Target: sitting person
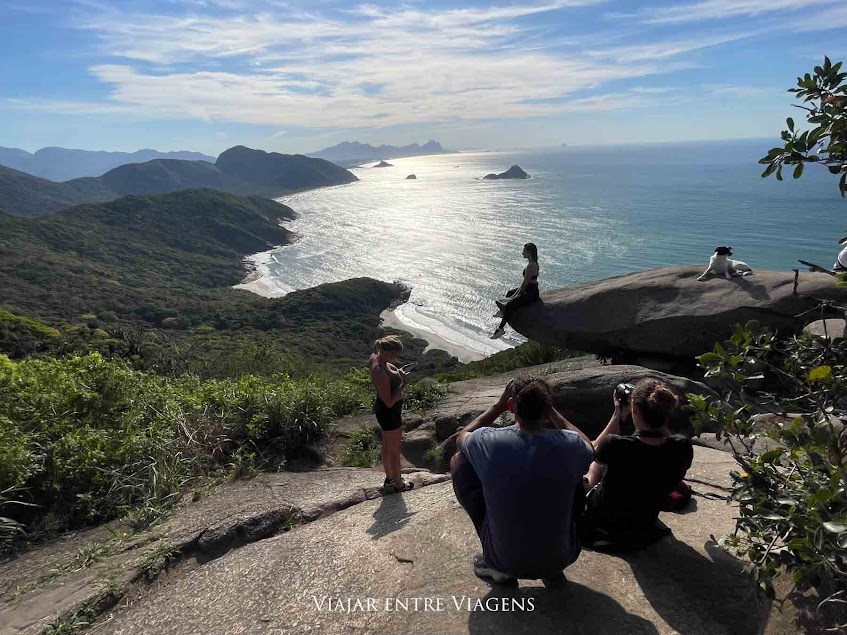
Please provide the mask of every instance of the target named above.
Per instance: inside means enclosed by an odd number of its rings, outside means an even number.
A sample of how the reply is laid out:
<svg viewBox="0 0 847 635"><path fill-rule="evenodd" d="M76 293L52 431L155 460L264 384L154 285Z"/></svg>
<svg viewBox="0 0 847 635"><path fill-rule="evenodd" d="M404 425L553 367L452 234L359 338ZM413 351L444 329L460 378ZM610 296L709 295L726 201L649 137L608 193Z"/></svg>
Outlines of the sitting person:
<svg viewBox="0 0 847 635"><path fill-rule="evenodd" d="M507 292L507 300L496 300L499 310L495 317L501 317L502 319L498 327L490 337L492 339L498 339L504 335L508 317L508 313L518 307L533 303L539 299L538 275L539 271L537 246L533 243L525 243L522 253L523 257L527 259L528 263L523 271L523 281L519 288L512 289Z"/></svg>
<svg viewBox="0 0 847 635"><path fill-rule="evenodd" d="M515 583L517 578L541 579L548 588L564 583L563 569L575 561L580 552L572 515L573 503L577 493L582 498L582 478L594 458L589 438L565 419L552 405L552 393L544 381L511 381L506 387L499 400L457 435L458 451L450 463L454 489L458 501L470 516L482 544L483 554L474 559L474 572L480 578L492 583ZM502 428L489 428L505 410L513 410L516 421L515 425ZM548 420L559 429L544 428Z"/></svg>
<svg viewBox="0 0 847 635"><path fill-rule="evenodd" d="M614 414L606 427L594 442L596 458L589 471L585 511L580 521L580 534L585 544L591 544L598 533L608 537L623 536L634 545L642 538L648 543L660 511L671 493L677 488L693 460L693 448L689 439L680 435L671 435L667 426L670 417L678 406L678 398L666 385L656 379L644 379L635 385L630 398L630 405L623 405L616 390L614 394ZM628 416L630 408L635 431L632 436L619 435L621 422Z"/></svg>

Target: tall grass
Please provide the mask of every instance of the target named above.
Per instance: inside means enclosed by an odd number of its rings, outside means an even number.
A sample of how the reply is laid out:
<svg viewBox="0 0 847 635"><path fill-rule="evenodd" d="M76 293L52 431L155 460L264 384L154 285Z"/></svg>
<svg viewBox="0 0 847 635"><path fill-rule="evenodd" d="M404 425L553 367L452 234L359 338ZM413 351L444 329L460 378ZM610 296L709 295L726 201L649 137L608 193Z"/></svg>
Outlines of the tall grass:
<svg viewBox="0 0 847 635"><path fill-rule="evenodd" d="M1 511L9 519L0 531L8 535L24 526L30 534L76 527L121 516L133 510L140 525L150 522L173 503L184 485L193 478L230 471L240 475L258 467L281 468L305 446L322 438L329 421L359 410L372 399L370 387L352 377L313 376L295 381L286 375L263 377L248 375L232 380L203 380L190 376L173 379L132 369L126 364L93 354L62 358L28 358L15 363L0 354L0 492L15 490L17 499L32 506L6 505Z"/></svg>

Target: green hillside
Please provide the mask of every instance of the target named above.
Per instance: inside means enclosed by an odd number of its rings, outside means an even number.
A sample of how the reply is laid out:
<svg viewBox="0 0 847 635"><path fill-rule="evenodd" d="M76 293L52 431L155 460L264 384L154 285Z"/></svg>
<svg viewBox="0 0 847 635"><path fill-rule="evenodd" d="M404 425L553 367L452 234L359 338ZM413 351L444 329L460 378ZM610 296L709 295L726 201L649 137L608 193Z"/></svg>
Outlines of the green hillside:
<svg viewBox="0 0 847 635"><path fill-rule="evenodd" d="M312 158L301 155L286 155L251 149L241 146L236 146L222 153L214 164L223 173L241 183L248 183L265 192L278 195L287 191L313 188L331 184L343 184L358 180L352 173L326 160Z"/></svg>
<svg viewBox="0 0 847 635"><path fill-rule="evenodd" d="M357 180L353 174L325 160L296 155L282 155L238 146L223 153L216 164L199 161L156 159L148 162L122 165L97 178L82 178L60 183L50 181L0 166L0 209L17 216L37 216L49 214L83 203L97 203L113 200L121 196L158 194L190 189L205 188L247 196L277 197L292 191L349 183Z"/></svg>
<svg viewBox="0 0 847 635"><path fill-rule="evenodd" d="M89 178L78 179L64 183L57 183L6 167L0 165L0 208L12 214L23 216L33 216L52 213L85 202L101 202L113 199L117 196L97 179Z"/></svg>
<svg viewBox="0 0 847 635"><path fill-rule="evenodd" d="M234 191L240 188L236 180L224 174L213 164L203 161L191 161L158 159L143 163L127 164L113 169L98 178L109 190L119 195L139 195L155 193L165 193L185 189L206 188L224 191Z"/></svg>

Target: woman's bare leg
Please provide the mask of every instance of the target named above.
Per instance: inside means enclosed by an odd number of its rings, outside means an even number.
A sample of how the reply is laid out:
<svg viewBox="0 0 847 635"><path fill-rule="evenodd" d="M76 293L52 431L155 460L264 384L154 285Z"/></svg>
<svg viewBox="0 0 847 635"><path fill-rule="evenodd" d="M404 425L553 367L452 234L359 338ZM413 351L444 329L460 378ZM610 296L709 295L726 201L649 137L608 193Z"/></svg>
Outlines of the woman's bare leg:
<svg viewBox="0 0 847 635"><path fill-rule="evenodd" d="M390 455L387 446L387 440L386 435L389 434L384 431L382 433L381 454L381 458L384 471L386 475L386 479L391 479L391 470Z"/></svg>
<svg viewBox="0 0 847 635"><path fill-rule="evenodd" d="M400 483L401 475L400 461L402 437L402 428L383 432L383 440L384 464L388 479L393 479L396 485Z"/></svg>

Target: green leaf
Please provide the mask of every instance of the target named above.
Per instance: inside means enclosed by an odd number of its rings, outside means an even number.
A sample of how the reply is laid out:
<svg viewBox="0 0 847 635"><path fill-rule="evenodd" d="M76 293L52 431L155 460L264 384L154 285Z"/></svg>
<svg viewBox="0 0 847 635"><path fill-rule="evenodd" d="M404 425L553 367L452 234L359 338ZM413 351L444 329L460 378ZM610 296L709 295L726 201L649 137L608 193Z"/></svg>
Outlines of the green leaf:
<svg viewBox="0 0 847 635"><path fill-rule="evenodd" d="M793 118L790 117L786 119L786 122L788 127L791 132L794 132L794 122Z"/></svg>
<svg viewBox="0 0 847 635"><path fill-rule="evenodd" d="M818 381L823 382L827 382L831 380L832 376L832 370L831 366L825 365L814 368L810 371L807 379L812 382Z"/></svg>
<svg viewBox="0 0 847 635"><path fill-rule="evenodd" d="M823 526L827 531L832 533L841 534L847 532L847 524L843 523L833 522L824 522Z"/></svg>
<svg viewBox="0 0 847 635"><path fill-rule="evenodd" d="M793 178L796 179L800 178L802 175L804 167L804 165L801 161L801 163L798 163L793 173Z"/></svg>

